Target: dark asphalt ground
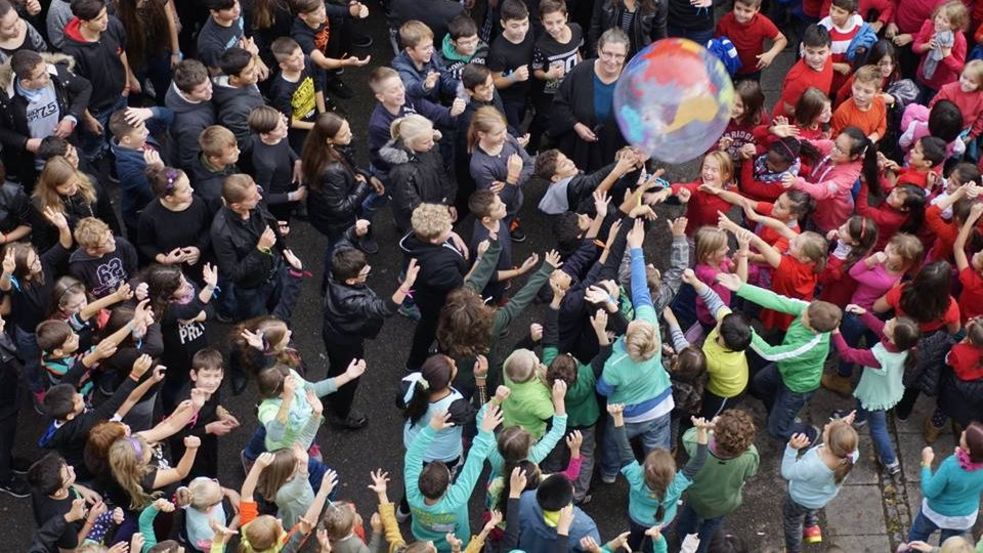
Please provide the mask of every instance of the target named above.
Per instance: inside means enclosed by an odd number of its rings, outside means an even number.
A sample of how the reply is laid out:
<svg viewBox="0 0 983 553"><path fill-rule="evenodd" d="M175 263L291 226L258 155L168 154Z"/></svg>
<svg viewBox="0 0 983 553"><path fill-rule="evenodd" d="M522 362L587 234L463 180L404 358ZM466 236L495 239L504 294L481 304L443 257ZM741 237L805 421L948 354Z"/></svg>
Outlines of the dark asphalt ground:
<svg viewBox="0 0 983 553"><path fill-rule="evenodd" d="M355 407L369 415L369 426L357 432L337 431L325 425L317 437L326 462L340 472L340 496L354 500L366 522L375 507L375 497L366 487L370 470L380 467L392 473L390 498L398 498L402 488L402 419L393 402L414 328L412 322L397 315L386 323L380 337L366 346L368 370L362 380ZM775 465L779 449L759 437L762 460L760 474L746 488L744 506L728 520L727 529L748 541L753 552L768 551L781 543L780 505L785 488ZM325 239L305 223L295 222L288 242L315 276L307 281L292 323L294 341L312 372L310 379L324 378L327 361L320 336L321 314L318 290ZM343 79L357 92L354 99L340 102L352 127L362 163L366 157L366 123L374 103L366 81L371 68L390 61L392 55L378 4L371 2L373 13L364 28L376 39L369 51L374 58L367 68L346 71ZM253 389L236 398L224 391L225 404L243 423L243 427L223 439L220 448L220 482L225 486L238 489L243 478L238 453L256 425ZM627 492L622 478L614 485L603 485L595 478L593 501L584 508L597 522L605 540L627 530ZM396 244L399 237L385 210L375 220L375 231L382 250L370 259L373 269L368 282L381 296L393 292L401 256ZM0 518L6 539L0 545L0 552L26 551L35 527L28 499L16 499L0 493ZM533 183L526 191L526 203L521 215L529 240L515 246L515 259L520 260L533 252L545 252L551 245L550 232L534 210L544 190L542 183ZM20 413L16 455L31 460L41 455L35 444L46 422L25 403ZM658 223L646 242L646 258L665 268L668 258L668 230ZM543 306L532 306L513 326L505 342L508 347L522 337L531 322L537 321ZM208 334L212 345L223 349L230 326L209 321ZM788 61L767 71L763 80L766 89L775 90L788 67ZM484 497L482 482L472 498L472 526L477 529L478 512ZM696 167L692 164L670 170L670 178L693 178ZM470 234L471 221L466 219L458 228L466 240ZM679 208L664 207L659 214L677 216ZM750 400L760 422L763 413L758 402Z"/></svg>

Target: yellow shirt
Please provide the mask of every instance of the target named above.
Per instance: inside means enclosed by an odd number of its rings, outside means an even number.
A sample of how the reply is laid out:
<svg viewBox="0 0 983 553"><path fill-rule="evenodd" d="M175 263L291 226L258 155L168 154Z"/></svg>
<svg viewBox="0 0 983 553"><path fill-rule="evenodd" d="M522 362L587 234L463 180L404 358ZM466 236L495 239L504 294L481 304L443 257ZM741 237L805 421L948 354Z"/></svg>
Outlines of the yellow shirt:
<svg viewBox="0 0 983 553"><path fill-rule="evenodd" d="M749 371L745 352L741 351L736 352L727 350L717 343L719 335L718 325L708 335L702 347L707 363L707 369L708 377L707 390L720 397L727 398L735 397L745 390L749 376ZM718 320L723 317L719 313Z"/></svg>

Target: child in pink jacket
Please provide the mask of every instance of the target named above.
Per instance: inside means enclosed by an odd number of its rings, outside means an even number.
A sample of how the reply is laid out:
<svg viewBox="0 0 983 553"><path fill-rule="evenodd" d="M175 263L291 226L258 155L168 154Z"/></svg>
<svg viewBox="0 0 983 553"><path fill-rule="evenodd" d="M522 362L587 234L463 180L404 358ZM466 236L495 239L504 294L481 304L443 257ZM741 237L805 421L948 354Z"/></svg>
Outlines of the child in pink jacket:
<svg viewBox="0 0 983 553"><path fill-rule="evenodd" d="M815 224L824 234L842 225L854 211L853 188L862 171L869 182L877 177L877 165L876 148L862 132L855 127L846 127L833 141L828 140L809 141L823 156L813 169L808 179L787 175L783 176L782 185L786 188L793 188L806 192L818 202L812 218Z"/></svg>

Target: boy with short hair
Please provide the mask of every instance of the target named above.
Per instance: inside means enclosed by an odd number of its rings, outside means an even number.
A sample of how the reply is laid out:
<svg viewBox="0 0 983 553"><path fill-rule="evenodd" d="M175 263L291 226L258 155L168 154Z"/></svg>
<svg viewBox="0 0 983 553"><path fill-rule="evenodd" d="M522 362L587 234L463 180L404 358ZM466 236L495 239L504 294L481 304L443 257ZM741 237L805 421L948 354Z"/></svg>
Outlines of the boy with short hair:
<svg viewBox="0 0 983 553"><path fill-rule="evenodd" d="M130 69L125 51L126 31L119 19L108 14L105 0L73 0L71 7L74 16L65 27L63 51L75 60L75 72L91 82L92 90L87 109L83 118L86 131L82 149L90 161L100 157L108 150L105 128L112 113L126 106L128 90L140 92L140 84Z"/></svg>
<svg viewBox="0 0 983 553"><path fill-rule="evenodd" d="M940 179L943 165L947 154L947 147L943 139L932 136L926 136L918 139L909 154L908 165L902 168L892 161L886 161L882 183L882 189L887 192L899 185L912 184L926 190L930 190L930 175Z"/></svg>
<svg viewBox="0 0 983 553"><path fill-rule="evenodd" d="M64 457L52 452L32 464L27 473L26 478L32 489L32 511L37 525L47 527L47 523L53 519L63 518L65 522L60 528L51 545L57 547L51 550L74 551L80 544L79 534L84 538L92 528L100 513L94 509L90 510L89 516L84 515L86 502L91 502L93 506L98 500L98 494L87 487L77 483L75 469ZM75 509L76 502L81 503L82 509Z"/></svg>
<svg viewBox="0 0 983 553"><path fill-rule="evenodd" d="M169 439L172 459L180 459L185 452L184 438L190 435L197 436L201 441L195 461L186 480L202 476L216 479L218 472L218 438L226 435L239 426L239 422L221 403L221 386L224 376L224 364L221 352L213 348L202 348L193 357L189 374L190 380L179 395L178 400L189 399L195 394L202 394L207 397L197 415L188 425Z"/></svg>
<svg viewBox="0 0 983 553"><path fill-rule="evenodd" d="M635 171L637 157L620 151L616 161L590 174L585 173L577 168L574 162L557 149L551 149L540 153L536 158L534 174L549 183L548 187L538 206L539 211L551 216L560 215L568 211L591 214L594 204L592 197L596 191L606 192L625 176Z"/></svg>
<svg viewBox="0 0 983 553"><path fill-rule="evenodd" d="M857 13L858 0L833 0L828 15L819 21L819 25L825 28L829 31L831 42L831 59L833 66L833 76L831 88L831 94L835 94L846 81L852 69L847 53L851 42L859 33L864 23L863 17Z"/></svg>
<svg viewBox="0 0 983 553"><path fill-rule="evenodd" d="M239 0L204 0L203 4L208 9L209 15L197 36L197 56L209 69L213 75L217 75L221 70L221 57L229 48L236 47L245 49L254 55L258 55L258 49L252 39L245 36L244 31L244 18ZM258 80L265 80L269 74L269 70L261 60L257 59L257 68Z"/></svg>
<svg viewBox="0 0 983 553"><path fill-rule="evenodd" d="M403 24L398 31L403 50L392 60L391 65L397 71L404 84L409 98L416 100L425 99L439 105L444 98L455 98L457 91L457 83L442 65L440 58L434 56L434 34L427 25L419 21L411 20Z"/></svg>
<svg viewBox="0 0 983 553"><path fill-rule="evenodd" d="M502 238L508 229L502 222L507 216L507 208L497 192L486 189L474 191L469 198L468 207L475 219L470 244L471 251L476 251L480 244L494 234ZM496 268L484 290L479 291L482 297L489 298L492 305L500 305L505 296L509 281L525 274L535 268L535 264L525 263L518 267L513 265L512 240L498 240L501 250Z"/></svg>
<svg viewBox="0 0 983 553"><path fill-rule="evenodd" d="M469 64L484 65L488 54L488 45L479 39L477 24L469 15L463 13L450 20L448 24L448 34L444 36L438 56L444 68L456 85L460 82L462 69Z"/></svg>
<svg viewBox="0 0 983 553"><path fill-rule="evenodd" d="M533 150L538 149L540 140L547 127L555 93L566 74L582 59L578 51L584 46L584 34L579 24L568 22L567 6L564 0L543 0L539 5L539 14L545 31L535 41L531 67L534 77L543 84L542 88L534 87L533 101L535 109L535 117L531 125L531 142Z"/></svg>
<svg viewBox="0 0 983 553"><path fill-rule="evenodd" d="M529 81L535 42L533 34L529 32L529 12L527 6L520 0L503 0L501 11L502 34L493 41L488 56L487 64L493 75L495 86L500 92L509 126L519 128L524 118L527 103L526 98L530 89Z"/></svg>
<svg viewBox="0 0 983 553"><path fill-rule="evenodd" d="M873 65L864 65L855 73L851 89L853 95L838 106L833 115L831 122L832 136L836 137L847 127L855 127L862 131L875 144L886 133L886 124L887 107L883 98L880 94L882 78L879 69Z"/></svg>
<svg viewBox="0 0 983 553"><path fill-rule="evenodd" d="M189 178L197 194L209 203L213 212L221 203L221 196L224 179L228 176L239 172L236 164L239 160L240 152L235 136L229 129L219 125L213 125L208 127L201 132L197 140L201 152L194 160L189 173Z"/></svg>
<svg viewBox="0 0 983 553"><path fill-rule="evenodd" d="M306 195L306 186L298 186L301 175L301 160L286 139L288 132L287 118L284 114L269 106L261 106L256 108L249 114L248 123L253 134L251 149L253 174L256 182L265 192L264 200L270 212L280 221L289 222L293 210Z"/></svg>
<svg viewBox="0 0 983 553"><path fill-rule="evenodd" d="M327 88L332 94L344 99L352 98L355 94L339 77L338 70L347 67L362 67L370 61L371 55L362 59L347 55L352 46L346 26L350 25L350 18L363 18L368 16L368 8L356 1L349 2L347 8L334 3L321 0L296 0L290 4L297 16L291 28L290 35L300 46L304 53L325 75Z"/></svg>
<svg viewBox="0 0 983 553"><path fill-rule="evenodd" d="M795 104L805 91L810 87L814 87L829 95L831 90L833 75L831 56L831 38L828 30L824 27L815 24L809 26L803 34L801 46L803 54L801 59L793 65L787 74L783 83L781 96L773 111L774 116L794 116Z"/></svg>
<svg viewBox="0 0 983 553"><path fill-rule="evenodd" d="M296 153L302 150L304 141L310 129L312 129L318 115L326 111L326 106L324 92L325 76L323 71L316 71L298 43L290 37L279 37L271 44L271 51L278 64L280 70L272 81L269 93L271 105L289 118L288 138L291 146Z"/></svg>
<svg viewBox="0 0 983 553"><path fill-rule="evenodd" d="M85 217L77 223L74 234L78 247L69 257L69 274L84 283L87 290L94 298L101 298L113 292L120 286L136 275L138 266L136 248L124 238L114 236L112 231L106 223L96 217Z"/></svg>
<svg viewBox="0 0 983 553"><path fill-rule="evenodd" d="M119 180L122 218L129 237L136 237L140 213L147 204L155 198L145 174L149 166L163 166L160 156L161 147L157 140L150 134L147 123L159 122L166 126L170 124L174 114L168 110L156 108L129 108L115 112L109 119L109 128L112 134L111 149L115 158L116 174Z"/></svg>
<svg viewBox="0 0 983 553"><path fill-rule="evenodd" d="M247 154L251 145L251 137L247 121L250 111L266 104L257 86L259 57L241 48L233 47L225 51L218 59L223 75L214 78L214 98L218 111L218 120L220 124L232 131L241 150Z"/></svg>
<svg viewBox="0 0 983 553"><path fill-rule="evenodd" d="M81 394L87 398L92 388L92 382L89 378L89 372L103 360L109 356L107 354L133 332L145 332L147 321L144 310L135 312L133 329L124 326L99 342L99 346L91 348L86 353L79 352L80 337L67 322L58 320L48 320L39 324L36 329L38 346L41 351L42 365L48 373L50 385L55 386L64 381L76 384Z"/></svg>
<svg viewBox="0 0 983 553"><path fill-rule="evenodd" d="M728 38L736 49L742 65L735 76L735 80L759 80L763 69L771 65L777 55L784 50L788 42L786 37L769 18L760 12L762 0L736 0L732 11L724 15L717 24L714 36ZM766 52L763 45L766 40L772 41L771 47Z"/></svg>
<svg viewBox="0 0 983 553"><path fill-rule="evenodd" d="M207 67L198 60L187 59L180 62L174 69L173 81L165 96L165 106L174 111L174 119L170 131L177 149L176 156L179 168L188 172L201 151L198 138L204 129L214 124L216 119L215 108L212 102L213 86Z"/></svg>
<svg viewBox="0 0 983 553"><path fill-rule="evenodd" d="M371 268L363 251L351 246L349 242L337 247L332 255L331 272L324 297L322 336L329 359L328 378L343 374L354 359L364 358L364 340L377 337L385 319L395 314L414 286L419 269L415 262L411 261L403 281L388 299L381 298L366 284ZM341 387L328 398L328 418L333 426L349 429L359 429L367 423L365 415L351 408L360 378L356 378ZM359 226L366 227L367 220L356 222L355 235Z"/></svg>
<svg viewBox="0 0 983 553"><path fill-rule="evenodd" d="M808 302L779 295L768 290L744 283L735 275L719 275L719 282L739 296L763 307L795 316L780 345L771 345L753 331L751 349L771 363L757 372L751 384L751 393L763 401L768 412L767 427L769 435L778 440L786 441L796 432L806 433L812 443L818 438L814 428L805 426L795 421L796 416L819 387L824 365L829 352L830 333L838 327L842 317L842 311L835 305L819 300Z"/></svg>

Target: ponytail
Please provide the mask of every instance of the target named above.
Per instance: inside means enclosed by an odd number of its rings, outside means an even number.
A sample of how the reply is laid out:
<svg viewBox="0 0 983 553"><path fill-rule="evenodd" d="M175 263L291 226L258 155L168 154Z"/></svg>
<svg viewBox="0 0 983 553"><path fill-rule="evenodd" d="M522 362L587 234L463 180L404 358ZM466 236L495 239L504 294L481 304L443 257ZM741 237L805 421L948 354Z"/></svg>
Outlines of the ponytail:
<svg viewBox="0 0 983 553"><path fill-rule="evenodd" d="M425 415L429 407L429 386L427 382L420 373L414 373L403 379L409 381L409 387L403 395L398 397L396 403L398 408L402 409L404 419L409 420L413 426Z"/></svg>
<svg viewBox="0 0 983 553"><path fill-rule="evenodd" d="M864 136L863 141L865 145L864 150L862 168L862 178L868 183L868 189L876 194L880 194L881 190L879 178L880 174L877 158L877 146L868 138Z"/></svg>
<svg viewBox="0 0 983 553"><path fill-rule="evenodd" d="M910 184L900 185L905 194L905 198L902 207L908 211L908 218L899 230L916 235L921 228L924 221L924 214L926 202L926 194L925 190L915 185Z"/></svg>

